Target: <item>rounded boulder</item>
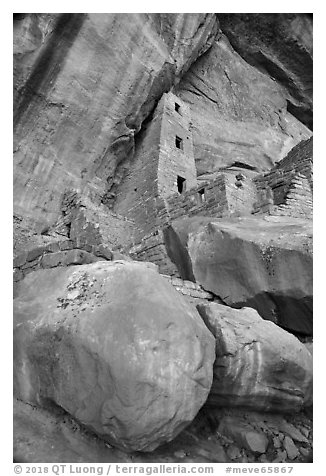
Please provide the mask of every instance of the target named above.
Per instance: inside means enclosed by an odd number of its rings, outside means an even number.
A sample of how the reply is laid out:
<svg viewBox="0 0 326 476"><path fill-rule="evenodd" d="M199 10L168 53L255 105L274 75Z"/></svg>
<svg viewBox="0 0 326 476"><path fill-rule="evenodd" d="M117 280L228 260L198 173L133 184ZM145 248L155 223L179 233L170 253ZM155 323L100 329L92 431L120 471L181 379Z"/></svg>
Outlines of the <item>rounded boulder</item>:
<svg viewBox="0 0 326 476"><path fill-rule="evenodd" d="M113 445L128 451L151 451L159 445L172 439L192 420L206 400L211 387L215 354L215 340L195 309L154 269L143 263L121 261L101 262L86 265L37 271L30 274L21 282L18 296L14 303L14 391L17 397L27 402L44 406L49 402L53 402L69 412L74 418Z"/></svg>

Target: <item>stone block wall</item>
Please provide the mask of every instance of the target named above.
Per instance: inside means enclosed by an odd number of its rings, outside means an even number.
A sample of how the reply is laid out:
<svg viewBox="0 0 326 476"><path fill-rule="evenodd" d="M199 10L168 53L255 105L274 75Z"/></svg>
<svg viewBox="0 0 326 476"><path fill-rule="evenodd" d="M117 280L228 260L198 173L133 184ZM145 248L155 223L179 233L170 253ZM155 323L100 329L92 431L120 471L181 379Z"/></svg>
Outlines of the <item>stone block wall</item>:
<svg viewBox="0 0 326 476"><path fill-rule="evenodd" d="M174 276L179 276L177 268L171 261L166 251L162 230L175 220L182 217L201 216L218 217L231 216L235 214L250 214L252 209L252 205L256 199L255 187L250 179L246 179L240 187L234 183L239 182L233 177L226 174L221 174L212 181L202 184L182 194L176 193L168 197L157 206L157 213L156 220L151 223L148 229L150 233L142 238L132 247L127 249L133 259L153 262L158 265L160 272Z"/></svg>
<svg viewBox="0 0 326 476"><path fill-rule="evenodd" d="M32 271L60 266L65 266L87 264L101 260L110 260L115 257L113 252L108 248L102 245L95 245L87 243L81 237L74 240L65 240L51 243L22 253L15 257L13 262L14 274L14 282L19 281Z"/></svg>
<svg viewBox="0 0 326 476"><path fill-rule="evenodd" d="M309 180L302 174L298 174L292 181L290 186L286 197L284 203L273 207L270 211L271 214L276 215L282 215L305 218L312 218L313 210L313 203L311 190Z"/></svg>
<svg viewBox="0 0 326 476"><path fill-rule="evenodd" d="M192 134L190 130L190 112L189 107L173 94L170 93L163 96L163 103L162 120L159 147L158 178L158 188L159 194L162 198L166 198L178 192L178 177L183 181L182 186L182 193L197 186L197 175L194 156ZM178 105L178 110L175 109Z"/></svg>
<svg viewBox="0 0 326 476"><path fill-rule="evenodd" d="M162 276L170 282L178 292L192 304L196 305L203 302L212 301L216 300L215 296L211 293L204 290L199 284L176 277L171 276L162 274Z"/></svg>
<svg viewBox="0 0 326 476"><path fill-rule="evenodd" d="M132 244L136 228L135 223L131 220L115 213L106 206L100 203L95 203L90 199L73 190L65 192L61 207L62 214L54 228L55 232L72 239L78 239L93 245L103 244L113 249Z"/></svg>
<svg viewBox="0 0 326 476"><path fill-rule="evenodd" d="M257 201L254 207L254 213L286 214L287 213L293 216L311 216L312 212L313 176L312 168L313 146L313 140L311 138L306 141L302 141L293 148L286 157L282 160L269 172L254 179L254 182L257 188Z"/></svg>
<svg viewBox="0 0 326 476"><path fill-rule="evenodd" d="M165 226L172 221L183 216L196 216L194 215L221 217L228 214L228 205L226 193L225 176L220 174L213 182L202 184L194 189L188 191L181 195L179 194L175 194L169 197L166 201L166 207L158 212L158 219L160 226Z"/></svg>
<svg viewBox="0 0 326 476"><path fill-rule="evenodd" d="M257 200L257 192L256 187L251 178L247 177L240 173L236 174L225 174L225 181L226 197L228 205L228 211L230 216L242 216L251 214L253 210L254 205Z"/></svg>
<svg viewBox="0 0 326 476"><path fill-rule="evenodd" d="M143 237L154 232L160 225L161 220L157 221L159 211L166 209L166 200L172 195L176 194L182 196L188 189L197 185L195 162L193 152L192 137L189 130L190 120L189 108L172 94L164 94L157 106L152 119L137 136L135 151L128 174L118 188L113 211L128 218L138 224L135 233L135 242L139 242ZM178 188L178 183L184 179L182 194ZM182 141L177 146L177 139ZM175 105L179 106L177 111Z"/></svg>
<svg viewBox="0 0 326 476"><path fill-rule="evenodd" d="M164 239L162 230L157 230L151 234L144 237L141 242L135 245L128 250L128 254L132 259L140 261L148 261L156 264L159 268L159 272L167 275L174 276L180 276L176 266L170 259L166 251Z"/></svg>
<svg viewBox="0 0 326 476"><path fill-rule="evenodd" d="M138 228L136 231L136 241L140 240L142 236L150 233L152 225L156 220L156 204L159 199L157 170L158 168L158 147L160 139L161 118L158 109L152 120L148 125L146 129L143 129L137 139L136 145L135 154L128 173L118 188L114 208L115 212L137 223Z"/></svg>

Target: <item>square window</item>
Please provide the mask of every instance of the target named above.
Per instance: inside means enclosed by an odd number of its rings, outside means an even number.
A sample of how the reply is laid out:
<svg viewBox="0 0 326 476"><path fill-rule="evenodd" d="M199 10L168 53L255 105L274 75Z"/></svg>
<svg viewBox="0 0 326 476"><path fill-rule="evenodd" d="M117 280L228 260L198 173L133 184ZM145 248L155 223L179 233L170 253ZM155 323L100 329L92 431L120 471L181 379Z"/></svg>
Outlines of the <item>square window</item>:
<svg viewBox="0 0 326 476"><path fill-rule="evenodd" d="M175 137L175 142L176 148L181 149L179 150L183 150L183 139L178 136Z"/></svg>

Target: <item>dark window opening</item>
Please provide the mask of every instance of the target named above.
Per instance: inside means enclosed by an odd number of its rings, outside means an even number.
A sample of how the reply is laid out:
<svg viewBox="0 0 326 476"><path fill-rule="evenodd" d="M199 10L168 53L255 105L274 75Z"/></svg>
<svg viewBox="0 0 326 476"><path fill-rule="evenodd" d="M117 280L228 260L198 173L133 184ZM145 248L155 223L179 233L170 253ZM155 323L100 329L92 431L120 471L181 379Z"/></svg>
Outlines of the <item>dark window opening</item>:
<svg viewBox="0 0 326 476"><path fill-rule="evenodd" d="M205 189L202 189L198 191L199 203L203 203L206 199L205 194Z"/></svg>
<svg viewBox="0 0 326 476"><path fill-rule="evenodd" d="M178 149L183 150L183 142L182 138L181 138L178 136L176 136L175 140L175 144Z"/></svg>
<svg viewBox="0 0 326 476"><path fill-rule="evenodd" d="M177 176L177 185L178 191L181 195L186 189L186 179L180 176Z"/></svg>
<svg viewBox="0 0 326 476"><path fill-rule="evenodd" d="M181 113L181 106L177 103L175 103L175 111L179 113L180 115Z"/></svg>

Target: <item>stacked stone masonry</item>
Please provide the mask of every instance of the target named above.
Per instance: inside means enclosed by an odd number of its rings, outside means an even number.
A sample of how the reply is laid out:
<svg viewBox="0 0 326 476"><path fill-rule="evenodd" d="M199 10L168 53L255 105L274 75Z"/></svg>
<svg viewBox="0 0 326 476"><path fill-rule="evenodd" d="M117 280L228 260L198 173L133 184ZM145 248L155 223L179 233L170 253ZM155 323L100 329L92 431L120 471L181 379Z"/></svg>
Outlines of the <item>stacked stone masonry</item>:
<svg viewBox="0 0 326 476"><path fill-rule="evenodd" d="M313 142L312 137L306 141L303 141L293 148L286 157L282 160L269 172L254 179L254 182L257 188L257 201L254 207L254 213L266 213L278 215L283 214L285 215L311 217L312 213L313 175L312 170Z"/></svg>
<svg viewBox="0 0 326 476"><path fill-rule="evenodd" d="M128 245L133 241L133 237L137 228L134 222L126 217L117 214L113 212L106 206L100 203L95 203L87 197L82 197L80 193L74 190L70 190L65 193L62 201L61 210L62 213L54 228L55 232L72 239L81 239L88 243L95 245L103 244L114 249L116 249L128 244Z"/></svg>
<svg viewBox="0 0 326 476"><path fill-rule="evenodd" d="M148 261L156 264L159 268L159 272L167 275L179 277L179 273L176 266L170 259L167 253L166 249L162 230L158 230L153 233L143 238L141 242L135 245L128 250L129 255L132 259L140 261Z"/></svg>
<svg viewBox="0 0 326 476"><path fill-rule="evenodd" d="M143 237L155 231L160 225L160 211L165 210L167 206L167 199L174 194L181 195L197 185L196 170L193 151L192 136L190 130L190 117L188 107L175 96L170 93L164 95L158 104L151 122L145 126L139 135L136 143L135 152L128 174L121 184L117 192L114 211L128 218L137 223L136 242L140 241Z"/></svg>
<svg viewBox="0 0 326 476"><path fill-rule="evenodd" d="M168 280L180 294L182 294L189 302L193 304L197 304L201 302L213 301L216 299L214 294L206 291L198 284L190 281L184 280L180 278L162 274L162 276Z"/></svg>
<svg viewBox="0 0 326 476"><path fill-rule="evenodd" d="M44 246L35 248L20 254L14 258L13 264L14 270L14 282L20 281L29 273L38 269L72 265L87 264L101 260L107 260L118 259L124 256L113 252L108 248L102 245L92 245L84 242L79 238L74 240L65 240L58 242L54 242Z"/></svg>

